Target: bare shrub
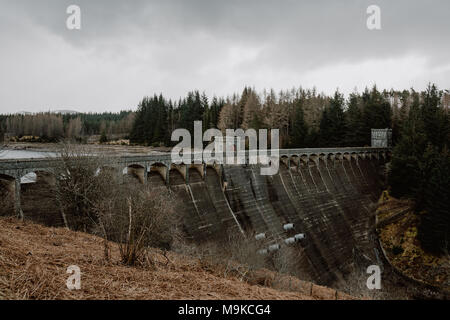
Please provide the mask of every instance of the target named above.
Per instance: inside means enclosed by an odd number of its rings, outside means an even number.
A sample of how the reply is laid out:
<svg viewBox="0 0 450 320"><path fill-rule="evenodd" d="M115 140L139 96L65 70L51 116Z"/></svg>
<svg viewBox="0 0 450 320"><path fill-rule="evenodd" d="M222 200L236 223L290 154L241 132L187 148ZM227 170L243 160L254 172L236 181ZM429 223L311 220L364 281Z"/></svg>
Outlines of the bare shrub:
<svg viewBox="0 0 450 320"><path fill-rule="evenodd" d="M277 271L278 273L290 275L300 277L305 281L305 275L302 271L299 261L301 261L301 255L304 254L297 249L299 248L291 247L287 247L285 246L280 249L270 256L270 263L272 268L270 269Z"/></svg>
<svg viewBox="0 0 450 320"><path fill-rule="evenodd" d="M175 200L168 190L164 188L153 188L133 182L123 183L123 179L119 179L120 169L106 157L92 153L87 147L64 144L59 154L53 173L56 182L54 188L54 196L60 206L61 213L67 228L93 233L104 237L105 259L110 258L108 241L113 241L119 244L121 259L124 264L130 265L149 260L146 254L147 247L156 247L167 251L179 235L179 220L175 210Z"/></svg>
<svg viewBox="0 0 450 320"><path fill-rule="evenodd" d="M227 237L224 237L225 241L211 241L203 243L198 243L194 246L186 246L176 251L198 258L200 263L203 268L207 269L212 265L214 270L221 270L223 276L231 276L236 277L242 281L247 281L249 275L255 270L263 268L267 265L266 256L259 254L260 245L252 238L247 238L241 234L235 233L229 233Z"/></svg>
<svg viewBox="0 0 450 320"><path fill-rule="evenodd" d="M262 243L254 239L254 237L246 237L238 233L232 233L226 236L224 241L211 241L203 243L197 243L193 246L185 245L181 248L177 248L179 252L192 257L197 257L202 268L225 277L234 277L251 284L272 287L276 287L281 290L292 291L296 284L298 289L304 283L294 277L309 280L302 271L300 261L304 260L303 253L296 248L283 246L280 250L263 254L259 253L259 250L267 247L267 243Z"/></svg>
<svg viewBox="0 0 450 320"><path fill-rule="evenodd" d="M260 246L254 238L246 238L240 234L231 234L228 239L227 250L225 250L226 270L227 273L238 273L241 279L245 279L251 271L262 268L266 266L266 257L258 253Z"/></svg>
<svg viewBox="0 0 450 320"><path fill-rule="evenodd" d="M146 186L133 184L127 184L111 192L97 203L96 209L100 231L106 239L118 242L122 261L126 265L135 265L149 258L145 256L147 247L161 248L164 252L171 249L173 243L181 234L179 227L179 218L175 210L174 199L168 190L157 189Z"/></svg>
<svg viewBox="0 0 450 320"><path fill-rule="evenodd" d="M58 153L58 160L48 159L55 162L52 172L55 179L55 184L53 188L53 195L60 207L62 217L66 226L72 230L90 231L92 226L96 225L98 221L95 209L97 203L114 183L112 177L98 170L105 165L105 159L100 156L94 156L88 148L77 145L66 144L62 144Z"/></svg>
<svg viewBox="0 0 450 320"><path fill-rule="evenodd" d="M401 284L396 281L394 281L386 270L382 271L381 289L376 289L370 290L367 286L367 280L370 276L364 268L359 268L355 267L345 279L335 285L336 289L358 298L366 298L378 300L400 300L409 299L410 293L407 287L405 284Z"/></svg>

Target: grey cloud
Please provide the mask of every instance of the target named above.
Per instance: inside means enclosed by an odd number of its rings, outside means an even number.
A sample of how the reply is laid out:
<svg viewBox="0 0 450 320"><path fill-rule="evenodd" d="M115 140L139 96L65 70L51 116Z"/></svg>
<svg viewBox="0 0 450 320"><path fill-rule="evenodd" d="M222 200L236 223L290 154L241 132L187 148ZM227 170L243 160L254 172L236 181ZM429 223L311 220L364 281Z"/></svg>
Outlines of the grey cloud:
<svg viewBox="0 0 450 320"><path fill-rule="evenodd" d="M170 93L177 92L197 81L189 80L197 77L199 83L219 83L228 79L251 79L253 74L266 69L268 79L272 72L305 74L320 67L356 63L376 59L389 59L412 55L425 58L430 68L449 66L450 38L449 0L426 1L350 0L337 1L333 0L303 1L294 0L274 1L265 0L229 1L191 0L164 1L74 0L12 1L0 0L1 10L0 16L13 22L15 26L25 25L39 29L28 32L37 33L42 30L68 44L78 51L87 53L94 57L123 64L127 68L146 69L149 75L161 78L161 89L165 88ZM212 73L236 47L237 54L247 55L246 50L250 57L232 70L235 74L225 74L228 70L218 70L224 74L222 79ZM82 31L74 32L65 29L66 9L69 4L78 4L82 10ZM369 31L366 27L366 8L373 3L381 7L382 31ZM0 28L0 37L14 35L19 39L27 36L26 27L14 29ZM234 88L243 84L237 83L228 85ZM292 87L302 83L290 83Z"/></svg>

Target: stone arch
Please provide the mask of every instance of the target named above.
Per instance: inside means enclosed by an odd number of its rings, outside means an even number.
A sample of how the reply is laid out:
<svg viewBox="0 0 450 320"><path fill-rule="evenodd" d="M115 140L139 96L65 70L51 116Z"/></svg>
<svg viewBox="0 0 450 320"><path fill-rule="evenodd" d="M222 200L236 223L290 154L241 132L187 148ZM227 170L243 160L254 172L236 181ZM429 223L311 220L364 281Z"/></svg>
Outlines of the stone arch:
<svg viewBox="0 0 450 320"><path fill-rule="evenodd" d="M0 173L0 181L14 181L15 179L15 177L10 175Z"/></svg>
<svg viewBox="0 0 450 320"><path fill-rule="evenodd" d="M150 165L149 175L149 179L154 180L153 177L157 175L158 176L167 184L169 176L169 168L166 164L159 162L155 162Z"/></svg>
<svg viewBox="0 0 450 320"><path fill-rule="evenodd" d="M287 168L291 167L290 166L290 158L286 155L284 155L280 157L280 162L284 164L286 167Z"/></svg>
<svg viewBox="0 0 450 320"><path fill-rule="evenodd" d="M186 181L186 165L182 164L173 164L170 166L169 175L169 184L172 185L184 184Z"/></svg>
<svg viewBox="0 0 450 320"><path fill-rule="evenodd" d="M147 179L147 168L144 166L140 164L130 164L126 166L127 170L127 174L132 177L136 178L140 183L145 184Z"/></svg>
<svg viewBox="0 0 450 320"><path fill-rule="evenodd" d="M14 212L16 193L16 178L12 176L5 174L0 174L0 215L6 214L10 214ZM19 187L20 189L20 184Z"/></svg>
<svg viewBox="0 0 450 320"><path fill-rule="evenodd" d="M347 160L348 161L352 160L351 159L351 154L348 152L344 152L343 155L343 159Z"/></svg>
<svg viewBox="0 0 450 320"><path fill-rule="evenodd" d="M301 163L304 163L305 164L309 162L309 155L307 154L303 154L299 156Z"/></svg>
<svg viewBox="0 0 450 320"><path fill-rule="evenodd" d="M10 194L14 195L15 186L15 182L16 178L12 176L4 174L0 174L0 196L3 196L3 194Z"/></svg>
<svg viewBox="0 0 450 320"><path fill-rule="evenodd" d="M299 163L300 159L298 155L292 155L289 159L290 163L290 167L298 167L299 165Z"/></svg>
<svg viewBox="0 0 450 320"><path fill-rule="evenodd" d="M199 180L203 180L205 175L205 167L203 163L201 164L193 164L187 165L187 172L188 176L186 177L188 182L190 181L195 182L199 182Z"/></svg>
<svg viewBox="0 0 450 320"><path fill-rule="evenodd" d="M334 154L330 153L321 153L320 155L319 153L318 163L319 161L319 166L322 168L326 168L328 166L329 160L334 160Z"/></svg>
<svg viewBox="0 0 450 320"><path fill-rule="evenodd" d="M319 156L316 154L311 154L310 156L309 154L308 161L309 159L308 163L312 163L316 165L317 165L319 160Z"/></svg>
<svg viewBox="0 0 450 320"><path fill-rule="evenodd" d="M219 177L221 177L222 173L222 165L219 163L215 161L213 163L207 164L206 163L206 168L213 168Z"/></svg>

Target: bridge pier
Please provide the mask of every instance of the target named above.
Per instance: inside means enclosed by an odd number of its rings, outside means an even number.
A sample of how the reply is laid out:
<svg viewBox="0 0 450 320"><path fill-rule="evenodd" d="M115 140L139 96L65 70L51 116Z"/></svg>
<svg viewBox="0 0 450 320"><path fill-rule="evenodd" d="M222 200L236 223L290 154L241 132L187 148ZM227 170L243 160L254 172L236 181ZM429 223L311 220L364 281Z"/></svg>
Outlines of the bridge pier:
<svg viewBox="0 0 450 320"><path fill-rule="evenodd" d="M169 177L170 179L170 172L171 166L169 163L166 168L165 177L165 182L168 187L170 186L170 182Z"/></svg>
<svg viewBox="0 0 450 320"><path fill-rule="evenodd" d="M15 177L14 199L15 209L16 216L21 219L25 218L21 207L21 178L19 177Z"/></svg>
<svg viewBox="0 0 450 320"><path fill-rule="evenodd" d="M124 168L120 166L118 166L117 169L117 178L119 183L122 184L124 179L123 176Z"/></svg>
<svg viewBox="0 0 450 320"><path fill-rule="evenodd" d="M146 166L144 167L143 178L143 183L145 186L148 182L148 168L149 170L148 166Z"/></svg>

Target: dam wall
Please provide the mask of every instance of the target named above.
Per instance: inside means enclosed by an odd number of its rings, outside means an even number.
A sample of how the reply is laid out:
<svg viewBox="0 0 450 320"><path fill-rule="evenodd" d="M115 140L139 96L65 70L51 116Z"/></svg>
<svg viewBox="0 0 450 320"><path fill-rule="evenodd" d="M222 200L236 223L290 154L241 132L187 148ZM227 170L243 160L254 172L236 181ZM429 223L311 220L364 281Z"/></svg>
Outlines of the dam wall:
<svg viewBox="0 0 450 320"><path fill-rule="evenodd" d="M189 184L180 178L175 181L171 180L171 187L182 200L182 208L186 230L192 240L201 242L219 240L226 235L241 233L252 240L258 235L265 235L258 242L261 250L266 250L269 256L271 247L279 245L278 251L295 250L300 270L319 283L328 284L344 279L349 273L352 266L363 264L375 264L377 260L371 234L373 230L375 205L383 188L383 178L384 158L336 157L338 158L290 159L281 162L278 174L271 176L261 176L258 165L226 165L222 167L221 174L209 166L204 179L193 169L189 170ZM305 238L288 245L285 240L299 234L303 234ZM292 228L286 230L284 226L292 224Z"/></svg>
<svg viewBox="0 0 450 320"><path fill-rule="evenodd" d="M183 228L188 239L197 243L216 242L225 243L230 236L238 235L257 243L259 253L269 258L277 253L288 252L304 279L309 278L317 283L329 285L346 278L354 266L365 267L377 263L377 255L373 239L373 231L375 206L384 184L384 167L389 155L384 149L361 149L357 152L340 152L336 149L332 152L288 152L281 154L279 172L272 176L260 175L260 165L170 164L167 156L161 156L157 159L139 158L127 159L117 165L117 170L140 183L146 184L172 192L178 198L177 211L181 213ZM48 190L52 179L43 179L45 170L50 165L34 161L23 163L4 163L0 163L0 179L7 190L16 195L16 211L26 218L56 226L64 225L57 206L49 207L45 213L37 214L31 204L39 194L38 189ZM19 178L29 172L39 172L37 182L33 184L21 185Z"/></svg>

